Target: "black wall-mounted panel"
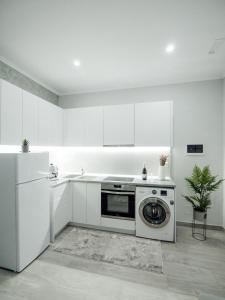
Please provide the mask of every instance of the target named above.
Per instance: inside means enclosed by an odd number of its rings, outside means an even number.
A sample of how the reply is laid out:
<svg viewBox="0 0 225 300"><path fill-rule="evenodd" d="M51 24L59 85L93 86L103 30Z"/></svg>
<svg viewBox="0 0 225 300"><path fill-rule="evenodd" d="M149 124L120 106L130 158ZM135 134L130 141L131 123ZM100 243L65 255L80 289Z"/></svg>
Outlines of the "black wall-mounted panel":
<svg viewBox="0 0 225 300"><path fill-rule="evenodd" d="M193 153L191 154L198 153L203 153L203 144L194 144L190 145L187 145L187 153Z"/></svg>

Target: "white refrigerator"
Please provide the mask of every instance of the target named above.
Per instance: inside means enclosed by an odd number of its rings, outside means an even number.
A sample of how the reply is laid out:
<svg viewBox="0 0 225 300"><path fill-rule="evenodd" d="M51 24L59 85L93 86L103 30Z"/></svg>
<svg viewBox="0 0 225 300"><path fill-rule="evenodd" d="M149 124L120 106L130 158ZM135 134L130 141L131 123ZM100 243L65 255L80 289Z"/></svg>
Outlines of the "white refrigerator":
<svg viewBox="0 0 225 300"><path fill-rule="evenodd" d="M50 224L49 199L50 189L48 181L49 153L45 152L40 153L0 153L0 267L12 270L16 272L21 271L47 248L50 242Z"/></svg>

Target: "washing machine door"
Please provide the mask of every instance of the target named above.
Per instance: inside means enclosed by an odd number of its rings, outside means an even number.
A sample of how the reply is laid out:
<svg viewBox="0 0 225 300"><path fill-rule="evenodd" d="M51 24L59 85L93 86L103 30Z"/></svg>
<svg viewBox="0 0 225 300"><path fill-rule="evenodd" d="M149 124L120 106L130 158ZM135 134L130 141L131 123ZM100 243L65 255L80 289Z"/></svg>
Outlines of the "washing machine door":
<svg viewBox="0 0 225 300"><path fill-rule="evenodd" d="M150 197L145 199L140 203L139 210L139 214L143 222L147 225L151 227L160 228L164 226L169 222L170 216L171 215L169 207L166 202L161 199L157 197Z"/></svg>

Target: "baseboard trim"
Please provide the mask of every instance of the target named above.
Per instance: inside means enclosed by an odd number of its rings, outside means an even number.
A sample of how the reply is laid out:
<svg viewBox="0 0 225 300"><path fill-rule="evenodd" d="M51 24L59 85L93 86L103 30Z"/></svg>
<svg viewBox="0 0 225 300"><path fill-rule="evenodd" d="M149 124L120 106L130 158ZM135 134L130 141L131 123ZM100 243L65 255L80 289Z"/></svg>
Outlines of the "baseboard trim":
<svg viewBox="0 0 225 300"><path fill-rule="evenodd" d="M69 222L68 225L72 226L76 226L84 228L93 229L99 230L112 232L121 233L132 235L135 235L135 230L120 229L118 228L102 226L98 226L86 224L73 222Z"/></svg>
<svg viewBox="0 0 225 300"><path fill-rule="evenodd" d="M206 225L207 227L207 229L212 230L214 230L225 231L225 230L222 226L216 225ZM177 221L176 224L176 226L179 226L192 227L192 223ZM200 224L196 224L196 227L200 227L201 226Z"/></svg>

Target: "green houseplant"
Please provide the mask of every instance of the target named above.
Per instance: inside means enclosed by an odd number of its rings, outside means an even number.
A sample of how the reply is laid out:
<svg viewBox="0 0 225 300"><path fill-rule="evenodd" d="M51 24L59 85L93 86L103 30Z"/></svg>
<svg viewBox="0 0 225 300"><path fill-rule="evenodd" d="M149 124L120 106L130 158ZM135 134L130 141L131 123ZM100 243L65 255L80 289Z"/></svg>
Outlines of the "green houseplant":
<svg viewBox="0 0 225 300"><path fill-rule="evenodd" d="M193 169L192 175L190 177L186 177L185 179L188 185L192 190L194 194L190 196L184 195L184 197L187 201L191 203L193 207L193 211L195 219L200 221L205 220L203 219L207 217L207 209L210 208L211 204L211 199L210 197L212 192L218 189L223 180L224 179L217 180L217 176L212 175L209 166L206 166L201 169L201 168L196 165L195 165Z"/></svg>
<svg viewBox="0 0 225 300"><path fill-rule="evenodd" d="M24 140L23 138L22 145L22 152L25 153L29 152L29 141L25 138Z"/></svg>

